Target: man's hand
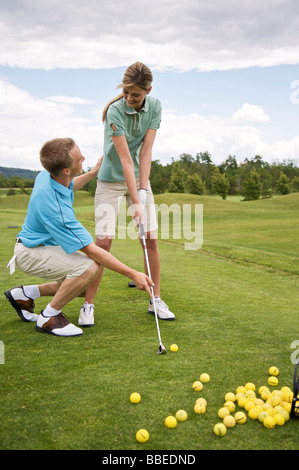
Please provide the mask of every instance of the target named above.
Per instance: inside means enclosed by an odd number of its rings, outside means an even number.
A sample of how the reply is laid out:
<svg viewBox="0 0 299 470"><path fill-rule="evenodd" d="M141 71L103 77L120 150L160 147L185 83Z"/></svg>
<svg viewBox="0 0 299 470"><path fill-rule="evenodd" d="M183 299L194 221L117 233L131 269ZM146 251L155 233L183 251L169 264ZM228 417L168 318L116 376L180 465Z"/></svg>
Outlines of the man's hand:
<svg viewBox="0 0 299 470"><path fill-rule="evenodd" d="M101 166L103 160L103 156L101 156L97 162L93 169L96 175L97 175L98 172Z"/></svg>
<svg viewBox="0 0 299 470"><path fill-rule="evenodd" d="M148 293L151 298L152 296L150 287L154 287L154 284L150 278L145 274L141 272L137 272L137 270L134 275L133 274L132 279L137 289L142 290L144 290Z"/></svg>

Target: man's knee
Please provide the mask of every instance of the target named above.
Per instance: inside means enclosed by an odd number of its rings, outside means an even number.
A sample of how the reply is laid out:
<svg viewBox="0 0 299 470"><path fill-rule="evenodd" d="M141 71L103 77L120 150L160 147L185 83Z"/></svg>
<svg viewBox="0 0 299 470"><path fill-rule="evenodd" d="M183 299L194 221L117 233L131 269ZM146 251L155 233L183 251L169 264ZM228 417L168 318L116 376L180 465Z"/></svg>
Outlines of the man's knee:
<svg viewBox="0 0 299 470"><path fill-rule="evenodd" d="M92 264L91 264L89 268L85 271L84 276L88 278L90 283L91 282L100 274L100 269L101 269L99 264L95 262Z"/></svg>

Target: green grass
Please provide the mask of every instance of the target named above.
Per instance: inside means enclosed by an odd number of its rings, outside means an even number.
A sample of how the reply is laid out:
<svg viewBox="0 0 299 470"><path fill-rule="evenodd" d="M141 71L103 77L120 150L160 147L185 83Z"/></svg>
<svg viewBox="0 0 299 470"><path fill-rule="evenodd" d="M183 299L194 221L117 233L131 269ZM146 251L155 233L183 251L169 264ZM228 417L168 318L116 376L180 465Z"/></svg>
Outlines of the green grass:
<svg viewBox="0 0 299 470"><path fill-rule="evenodd" d="M245 203L234 197L224 201L218 198L168 194L156 196L156 204L204 204L203 247L197 251L184 251L184 241L171 238L159 241L162 270L162 296L176 315L176 322L159 322L162 341L168 351L164 356L157 355L158 339L154 317L147 314L148 299L146 294L127 287L128 280L115 273L106 271L96 302L96 325L77 338L58 338L36 332L33 324L21 322L1 293L0 339L5 344L5 364L1 364L0 448L12 450L28 449L59 450L223 450L227 449L260 450L269 449L298 450L298 419L291 419L283 426L270 431L252 419L229 430L222 439L213 434L213 425L219 421L217 411L223 405L225 393L251 380L258 387L267 383L269 366L275 365L280 369L279 388L284 385L292 386L294 367L291 361L292 342L298 339L299 324L298 305L299 255L298 194ZM28 202L26 195L0 198L0 224L1 228L0 279L2 292L15 285L41 282L18 271L11 277L5 266L13 253L14 240L23 222ZM138 242L129 239L114 241L111 252L124 262L142 271L142 251ZM75 206L79 218L94 235L93 200L84 192L76 195ZM164 418L181 408L188 412L188 420L170 431L164 427ZM203 371L209 373L211 380L201 392L193 392L191 385ZM76 299L64 309L71 322L77 322L81 299ZM194 415L193 406L198 396L204 396L209 404L203 416ZM147 428L151 439L145 444L136 443L135 434L139 428ZM128 396L137 390L143 398L139 405L131 405ZM49 298L37 299L37 312L48 303ZM169 347L173 342L179 345L179 351L171 354ZM18 225L18 229L7 226Z"/></svg>

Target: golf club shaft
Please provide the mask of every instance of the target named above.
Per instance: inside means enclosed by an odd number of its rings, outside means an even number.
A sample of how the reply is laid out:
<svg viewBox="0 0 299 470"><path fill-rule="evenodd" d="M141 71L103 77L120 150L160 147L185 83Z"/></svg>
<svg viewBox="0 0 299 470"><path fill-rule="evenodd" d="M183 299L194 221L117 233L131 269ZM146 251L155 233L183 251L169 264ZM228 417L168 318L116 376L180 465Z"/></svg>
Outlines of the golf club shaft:
<svg viewBox="0 0 299 470"><path fill-rule="evenodd" d="M152 281L148 256L146 243L143 224L140 221L140 228L143 244L145 257L148 274L149 277ZM159 327L158 318L156 307L154 292L153 287L151 287L152 299L154 307L155 318L157 327L159 342L161 347L163 347L161 339L160 331Z"/></svg>

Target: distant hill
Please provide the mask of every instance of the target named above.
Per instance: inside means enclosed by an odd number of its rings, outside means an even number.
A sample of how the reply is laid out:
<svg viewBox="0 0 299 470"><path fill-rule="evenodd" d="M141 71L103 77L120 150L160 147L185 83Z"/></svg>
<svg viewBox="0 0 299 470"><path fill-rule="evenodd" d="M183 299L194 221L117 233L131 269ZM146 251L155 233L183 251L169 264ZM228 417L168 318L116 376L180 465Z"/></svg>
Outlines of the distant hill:
<svg viewBox="0 0 299 470"><path fill-rule="evenodd" d="M1 174L5 177L9 178L10 177L15 177L17 176L26 179L30 179L35 180L36 176L40 173L40 171L36 171L25 169L16 168L4 167L0 166L0 174Z"/></svg>

